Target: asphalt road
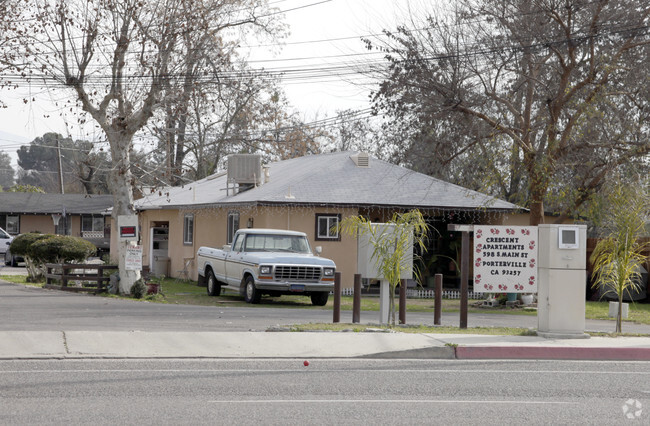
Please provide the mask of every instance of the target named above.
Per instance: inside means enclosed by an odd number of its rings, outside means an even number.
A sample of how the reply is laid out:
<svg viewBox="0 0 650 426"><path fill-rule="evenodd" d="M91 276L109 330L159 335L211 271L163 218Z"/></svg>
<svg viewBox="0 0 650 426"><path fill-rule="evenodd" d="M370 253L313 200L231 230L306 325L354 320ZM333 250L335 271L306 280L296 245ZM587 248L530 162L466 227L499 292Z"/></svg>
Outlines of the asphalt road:
<svg viewBox="0 0 650 426"><path fill-rule="evenodd" d="M63 292L13 284L0 280L0 331L62 331L128 331L133 330L154 331L263 331L275 326L308 323L323 323L332 322L332 309L269 308L263 305L236 307L220 304L213 306L199 306L153 303ZM469 314L468 327L493 326L537 328L537 316L487 314ZM407 313L407 324L433 324L433 313ZM587 331L614 331L614 321L596 321L588 320ZM625 322L623 329L627 332L650 334L650 326ZM361 322L365 324L378 324L379 312L361 312ZM443 325L459 326L459 313L445 313L442 317ZM341 315L341 322L352 322L352 311L343 311Z"/></svg>
<svg viewBox="0 0 650 426"><path fill-rule="evenodd" d="M259 425L354 424L622 424L631 421L635 424L650 424L650 374L645 363L622 362L510 361L483 361L477 362L417 360L315 360L307 367L302 360L269 360L182 361L178 360L108 361L0 361L0 421L4 424L243 424Z"/></svg>

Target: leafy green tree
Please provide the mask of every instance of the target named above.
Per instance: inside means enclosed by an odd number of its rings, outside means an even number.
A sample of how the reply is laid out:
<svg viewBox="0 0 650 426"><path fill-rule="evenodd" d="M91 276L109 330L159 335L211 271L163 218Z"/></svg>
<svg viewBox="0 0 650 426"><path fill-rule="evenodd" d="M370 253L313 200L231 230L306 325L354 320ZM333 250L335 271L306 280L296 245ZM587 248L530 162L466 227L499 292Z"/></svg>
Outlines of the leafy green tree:
<svg viewBox="0 0 650 426"><path fill-rule="evenodd" d="M649 243L643 243L640 239L646 232L646 225L650 217L650 199L642 186L631 186L621 184L615 187L608 199L608 208L605 217L606 238L599 241L591 257L593 263L595 278L594 286L600 289L603 295L612 291L617 297L619 305L618 314L616 318L616 332L620 333L622 329L622 305L624 296L639 290L637 281L640 277L640 267L647 261L643 253L648 247Z"/></svg>
<svg viewBox="0 0 650 426"><path fill-rule="evenodd" d="M423 254L426 250L426 240L428 232L428 226L424 218L419 210L413 210L406 213L397 213L387 222L388 228L375 226L371 221L362 216L352 216L344 218L341 222L340 228L343 233L351 236L366 235L373 248L372 258L376 263L381 274L388 281L391 293L389 307L392 325L395 326L395 293L397 286L401 284L401 277L415 246ZM412 272L417 275L417 269Z"/></svg>
<svg viewBox="0 0 650 426"><path fill-rule="evenodd" d="M11 164L11 159L9 155L3 152L0 152L0 191L1 191L10 187L14 184L15 176L15 172Z"/></svg>
<svg viewBox="0 0 650 426"><path fill-rule="evenodd" d="M50 193L60 192L60 173L62 174L65 192L94 194L108 192L108 172L110 168L110 160L106 152L96 149L92 142L84 141L76 141L56 133L47 133L37 138L28 145L22 145L18 151L18 164L22 169L19 178L21 184L41 187ZM59 151L61 163L61 171L59 171Z"/></svg>

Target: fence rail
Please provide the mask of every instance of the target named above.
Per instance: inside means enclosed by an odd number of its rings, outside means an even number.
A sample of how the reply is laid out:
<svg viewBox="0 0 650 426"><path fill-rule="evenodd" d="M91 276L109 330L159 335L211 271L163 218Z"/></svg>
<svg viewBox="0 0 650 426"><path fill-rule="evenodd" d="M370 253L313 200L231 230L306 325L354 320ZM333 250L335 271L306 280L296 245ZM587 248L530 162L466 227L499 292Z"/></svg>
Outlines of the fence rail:
<svg viewBox="0 0 650 426"><path fill-rule="evenodd" d="M426 298L434 299L435 297L434 290L416 289L407 289L407 297L412 298ZM460 299L462 293L458 290L443 290L443 295L441 296L445 299ZM478 300L486 298L486 293L476 292L468 292L468 299ZM341 296L353 296L355 291L351 288L346 288L341 291Z"/></svg>
<svg viewBox="0 0 650 426"><path fill-rule="evenodd" d="M81 264L46 264L47 272L45 275L46 281L44 288L48 288L62 290L77 292L90 292L99 293L107 291L107 284L111 277L103 275L105 270L117 270L119 266L113 265ZM76 285L70 286L70 282Z"/></svg>

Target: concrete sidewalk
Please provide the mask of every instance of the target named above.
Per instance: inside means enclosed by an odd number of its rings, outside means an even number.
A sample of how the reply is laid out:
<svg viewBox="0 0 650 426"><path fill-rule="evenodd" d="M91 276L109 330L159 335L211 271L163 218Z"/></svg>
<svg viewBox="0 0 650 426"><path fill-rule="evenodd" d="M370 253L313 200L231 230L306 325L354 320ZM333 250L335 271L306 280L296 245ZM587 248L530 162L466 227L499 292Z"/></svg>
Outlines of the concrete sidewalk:
<svg viewBox="0 0 650 426"><path fill-rule="evenodd" d="M565 359L588 360L650 360L650 338L630 337L609 338L605 337L593 337L589 339L547 339L535 336L499 336L455 334L370 333L320 332L158 332L80 331L0 331L0 359L155 358L342 358L461 359Z"/></svg>

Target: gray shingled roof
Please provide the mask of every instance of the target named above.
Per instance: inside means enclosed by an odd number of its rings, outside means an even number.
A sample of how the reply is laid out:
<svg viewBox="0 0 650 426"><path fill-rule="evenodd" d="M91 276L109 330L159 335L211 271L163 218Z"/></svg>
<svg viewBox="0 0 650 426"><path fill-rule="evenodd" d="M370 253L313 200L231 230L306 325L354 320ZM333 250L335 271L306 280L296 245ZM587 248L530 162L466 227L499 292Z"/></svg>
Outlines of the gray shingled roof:
<svg viewBox="0 0 650 426"><path fill-rule="evenodd" d="M68 214L106 214L106 209L113 206L113 195L60 194L24 193L2 192L0 195L0 213L5 214L43 214L62 213L63 207Z"/></svg>
<svg viewBox="0 0 650 426"><path fill-rule="evenodd" d="M340 152L328 154L312 155L278 162L270 164L270 180L262 185L235 195L228 195L226 190L227 174L220 173L181 187L169 187L136 202L137 208L144 210L154 208L182 208L236 205L264 205L273 204L379 206L386 207L397 206L436 209L468 209L485 208L489 210L521 210L519 206L392 164L371 157L368 168L358 167L351 158L352 152Z"/></svg>

